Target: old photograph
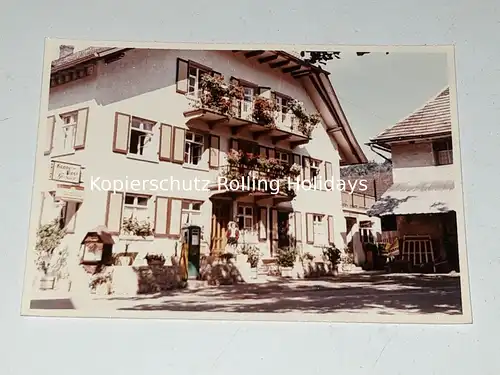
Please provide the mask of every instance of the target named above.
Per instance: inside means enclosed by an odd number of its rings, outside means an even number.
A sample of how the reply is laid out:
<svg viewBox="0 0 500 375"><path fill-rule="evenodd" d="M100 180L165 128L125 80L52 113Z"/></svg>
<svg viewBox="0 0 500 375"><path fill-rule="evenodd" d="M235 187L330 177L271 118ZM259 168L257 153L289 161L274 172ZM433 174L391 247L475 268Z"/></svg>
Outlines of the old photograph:
<svg viewBox="0 0 500 375"><path fill-rule="evenodd" d="M223 45L140 43L113 43L47 39L22 312L29 316L275 320L350 322L471 323L467 266L453 48L449 47L390 47Z"/></svg>

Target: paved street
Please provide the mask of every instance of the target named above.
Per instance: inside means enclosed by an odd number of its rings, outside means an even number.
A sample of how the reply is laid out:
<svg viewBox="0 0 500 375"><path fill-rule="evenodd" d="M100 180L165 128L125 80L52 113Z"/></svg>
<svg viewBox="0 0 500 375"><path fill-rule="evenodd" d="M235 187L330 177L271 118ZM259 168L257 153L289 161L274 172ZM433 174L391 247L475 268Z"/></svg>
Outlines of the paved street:
<svg viewBox="0 0 500 375"><path fill-rule="evenodd" d="M149 296L124 297L118 296L94 296L84 299L67 296L52 297L48 294L42 295L32 302L32 308L59 309L73 309L84 310L88 313L108 311L154 311L161 315L161 313L188 311L247 313L314 313L318 314L347 313L381 314L385 315L408 314L424 314L453 315L461 314L460 277L451 275L374 275L358 274L323 280L277 280L259 284L245 284L226 286L193 288Z"/></svg>

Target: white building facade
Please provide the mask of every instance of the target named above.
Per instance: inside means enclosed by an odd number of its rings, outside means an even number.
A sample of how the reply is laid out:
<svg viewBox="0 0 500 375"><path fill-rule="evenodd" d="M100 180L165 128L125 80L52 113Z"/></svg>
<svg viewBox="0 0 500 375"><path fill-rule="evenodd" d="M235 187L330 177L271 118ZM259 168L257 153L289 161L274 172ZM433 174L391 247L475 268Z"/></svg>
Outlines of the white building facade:
<svg viewBox="0 0 500 375"><path fill-rule="evenodd" d="M113 252L137 252L140 258L148 253L162 253L168 259L176 250L184 224L198 224L202 229L201 251L206 254L223 251L228 221L236 221L241 229L240 241L257 245L266 257L272 257L280 246L287 246L291 237L302 250L320 256L322 247L334 244L340 248L344 247L346 227L340 190L334 189L305 190L299 187L293 200L274 194L257 194L253 192L231 192L209 189L227 167L227 156L233 149L300 166L300 179L340 180L339 168L342 163L360 163L367 161L353 135L332 88L327 73L302 61L295 55L280 51L213 51L107 48L92 48L64 56L53 63L48 111L42 124L36 176L39 225L59 217L67 233L62 244L76 253L86 233L99 226L105 226L114 239ZM239 116L229 118L192 104L198 102L203 74L220 76L227 82L236 82L243 87L244 98L233 105L238 106ZM307 113L318 113L322 118L309 137L292 128L292 116L285 108L292 99L302 102ZM268 98L277 104L275 128L264 127L249 119L255 99L260 96ZM124 232L124 221L132 217L144 225L148 223L152 231L140 236Z"/></svg>

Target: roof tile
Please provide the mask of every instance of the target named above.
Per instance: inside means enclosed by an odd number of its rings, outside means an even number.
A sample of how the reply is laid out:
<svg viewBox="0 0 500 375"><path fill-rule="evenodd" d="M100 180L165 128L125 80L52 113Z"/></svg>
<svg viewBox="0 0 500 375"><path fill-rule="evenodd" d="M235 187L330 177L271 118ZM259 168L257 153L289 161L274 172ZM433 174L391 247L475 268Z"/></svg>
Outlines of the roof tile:
<svg viewBox="0 0 500 375"><path fill-rule="evenodd" d="M370 140L375 143L383 143L388 140L399 139L404 139L429 136L444 133L451 132L451 113L450 104L449 87L447 87L437 96L428 102L422 107L392 127L385 130L376 137Z"/></svg>

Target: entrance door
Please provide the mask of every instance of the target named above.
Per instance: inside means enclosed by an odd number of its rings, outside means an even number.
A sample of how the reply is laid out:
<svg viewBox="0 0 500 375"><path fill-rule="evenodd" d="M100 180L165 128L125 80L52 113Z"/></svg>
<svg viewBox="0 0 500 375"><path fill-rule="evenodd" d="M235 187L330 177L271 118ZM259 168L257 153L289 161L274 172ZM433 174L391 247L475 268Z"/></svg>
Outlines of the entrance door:
<svg viewBox="0 0 500 375"><path fill-rule="evenodd" d="M289 213L287 212L282 212L278 211L278 248L281 248L286 247L290 245L289 228Z"/></svg>
<svg viewBox="0 0 500 375"><path fill-rule="evenodd" d="M231 211L232 201L224 201L220 200L213 202L212 218L211 229L211 254L215 255L219 254L223 252L227 243L226 233L228 224L230 220L231 216Z"/></svg>

